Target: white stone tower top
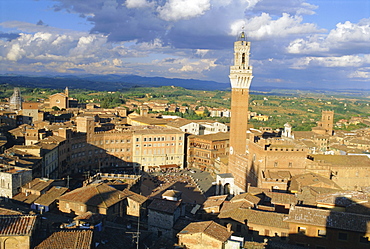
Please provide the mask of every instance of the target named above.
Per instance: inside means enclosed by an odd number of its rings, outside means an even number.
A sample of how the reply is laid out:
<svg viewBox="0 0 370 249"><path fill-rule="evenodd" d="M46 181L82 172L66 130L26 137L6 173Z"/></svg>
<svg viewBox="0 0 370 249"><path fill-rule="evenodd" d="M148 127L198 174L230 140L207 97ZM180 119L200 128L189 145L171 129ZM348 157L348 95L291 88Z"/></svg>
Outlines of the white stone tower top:
<svg viewBox="0 0 370 249"><path fill-rule="evenodd" d="M234 42L234 64L230 68L230 74L229 76L232 88L249 89L253 77L252 74L252 66L249 65L250 47L250 42L247 41L246 36L244 30L242 30L238 37L236 42Z"/></svg>

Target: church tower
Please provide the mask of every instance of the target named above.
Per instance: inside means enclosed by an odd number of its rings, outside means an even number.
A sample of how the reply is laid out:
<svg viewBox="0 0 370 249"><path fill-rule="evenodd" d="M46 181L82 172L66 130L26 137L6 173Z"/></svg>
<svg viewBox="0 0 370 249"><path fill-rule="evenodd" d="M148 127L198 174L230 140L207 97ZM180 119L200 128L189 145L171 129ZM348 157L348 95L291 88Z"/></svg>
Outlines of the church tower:
<svg viewBox="0 0 370 249"><path fill-rule="evenodd" d="M230 155L236 154L237 155L244 155L246 151L247 128L248 116L249 90L252 79L252 68L249 64L250 46L250 42L247 41L243 30L238 37L237 41L234 42L234 64L230 68L230 74L229 76L232 88L231 105L230 135Z"/></svg>
<svg viewBox="0 0 370 249"><path fill-rule="evenodd" d="M334 111L322 111L322 118L320 123L319 121L319 126L320 124L322 128L325 129L326 134L331 135L333 135L333 131L334 117Z"/></svg>

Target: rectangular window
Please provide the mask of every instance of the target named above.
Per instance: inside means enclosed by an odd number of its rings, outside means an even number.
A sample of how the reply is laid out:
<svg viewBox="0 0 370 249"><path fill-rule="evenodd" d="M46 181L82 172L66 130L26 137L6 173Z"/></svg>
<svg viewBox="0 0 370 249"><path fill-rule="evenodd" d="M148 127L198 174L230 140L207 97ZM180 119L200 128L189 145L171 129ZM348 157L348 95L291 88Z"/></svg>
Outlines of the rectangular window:
<svg viewBox="0 0 370 249"><path fill-rule="evenodd" d="M298 227L298 233L303 234L303 235L306 234L306 228L304 227Z"/></svg>
<svg viewBox="0 0 370 249"><path fill-rule="evenodd" d="M348 238L348 234L343 232L339 232L338 235L338 239L344 241L346 241Z"/></svg>
<svg viewBox="0 0 370 249"><path fill-rule="evenodd" d="M326 230L318 230L318 237L326 237Z"/></svg>
<svg viewBox="0 0 370 249"><path fill-rule="evenodd" d="M270 235L270 231L266 229L265 230L265 236L269 236Z"/></svg>

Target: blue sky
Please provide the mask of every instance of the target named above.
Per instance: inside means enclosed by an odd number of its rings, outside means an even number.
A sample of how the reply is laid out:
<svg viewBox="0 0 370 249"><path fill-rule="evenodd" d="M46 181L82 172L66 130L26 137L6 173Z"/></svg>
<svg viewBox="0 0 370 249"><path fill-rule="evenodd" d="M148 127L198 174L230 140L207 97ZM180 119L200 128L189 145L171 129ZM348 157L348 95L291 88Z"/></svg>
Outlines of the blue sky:
<svg viewBox="0 0 370 249"><path fill-rule="evenodd" d="M346 89L344 88L370 89L370 0L171 0L15 0L0 0L0 73L49 75L54 74L132 74L144 76L209 80L225 83L229 83L228 76L233 54L233 41L243 25L251 45L251 62L254 72L253 86L274 86L300 89L304 87Z"/></svg>

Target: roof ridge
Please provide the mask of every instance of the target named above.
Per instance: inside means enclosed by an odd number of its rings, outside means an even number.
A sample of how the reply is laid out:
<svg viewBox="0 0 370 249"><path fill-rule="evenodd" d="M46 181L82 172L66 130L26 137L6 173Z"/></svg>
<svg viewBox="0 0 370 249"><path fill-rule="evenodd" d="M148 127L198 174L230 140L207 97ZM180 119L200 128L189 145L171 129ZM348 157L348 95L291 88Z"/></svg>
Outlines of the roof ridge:
<svg viewBox="0 0 370 249"><path fill-rule="evenodd" d="M101 193L98 188L98 186L102 186L102 184L97 184L99 185L94 186L96 190L98 193L98 194L102 201L103 204L104 202L105 207L109 207L108 206L104 200L104 198L103 198Z"/></svg>

